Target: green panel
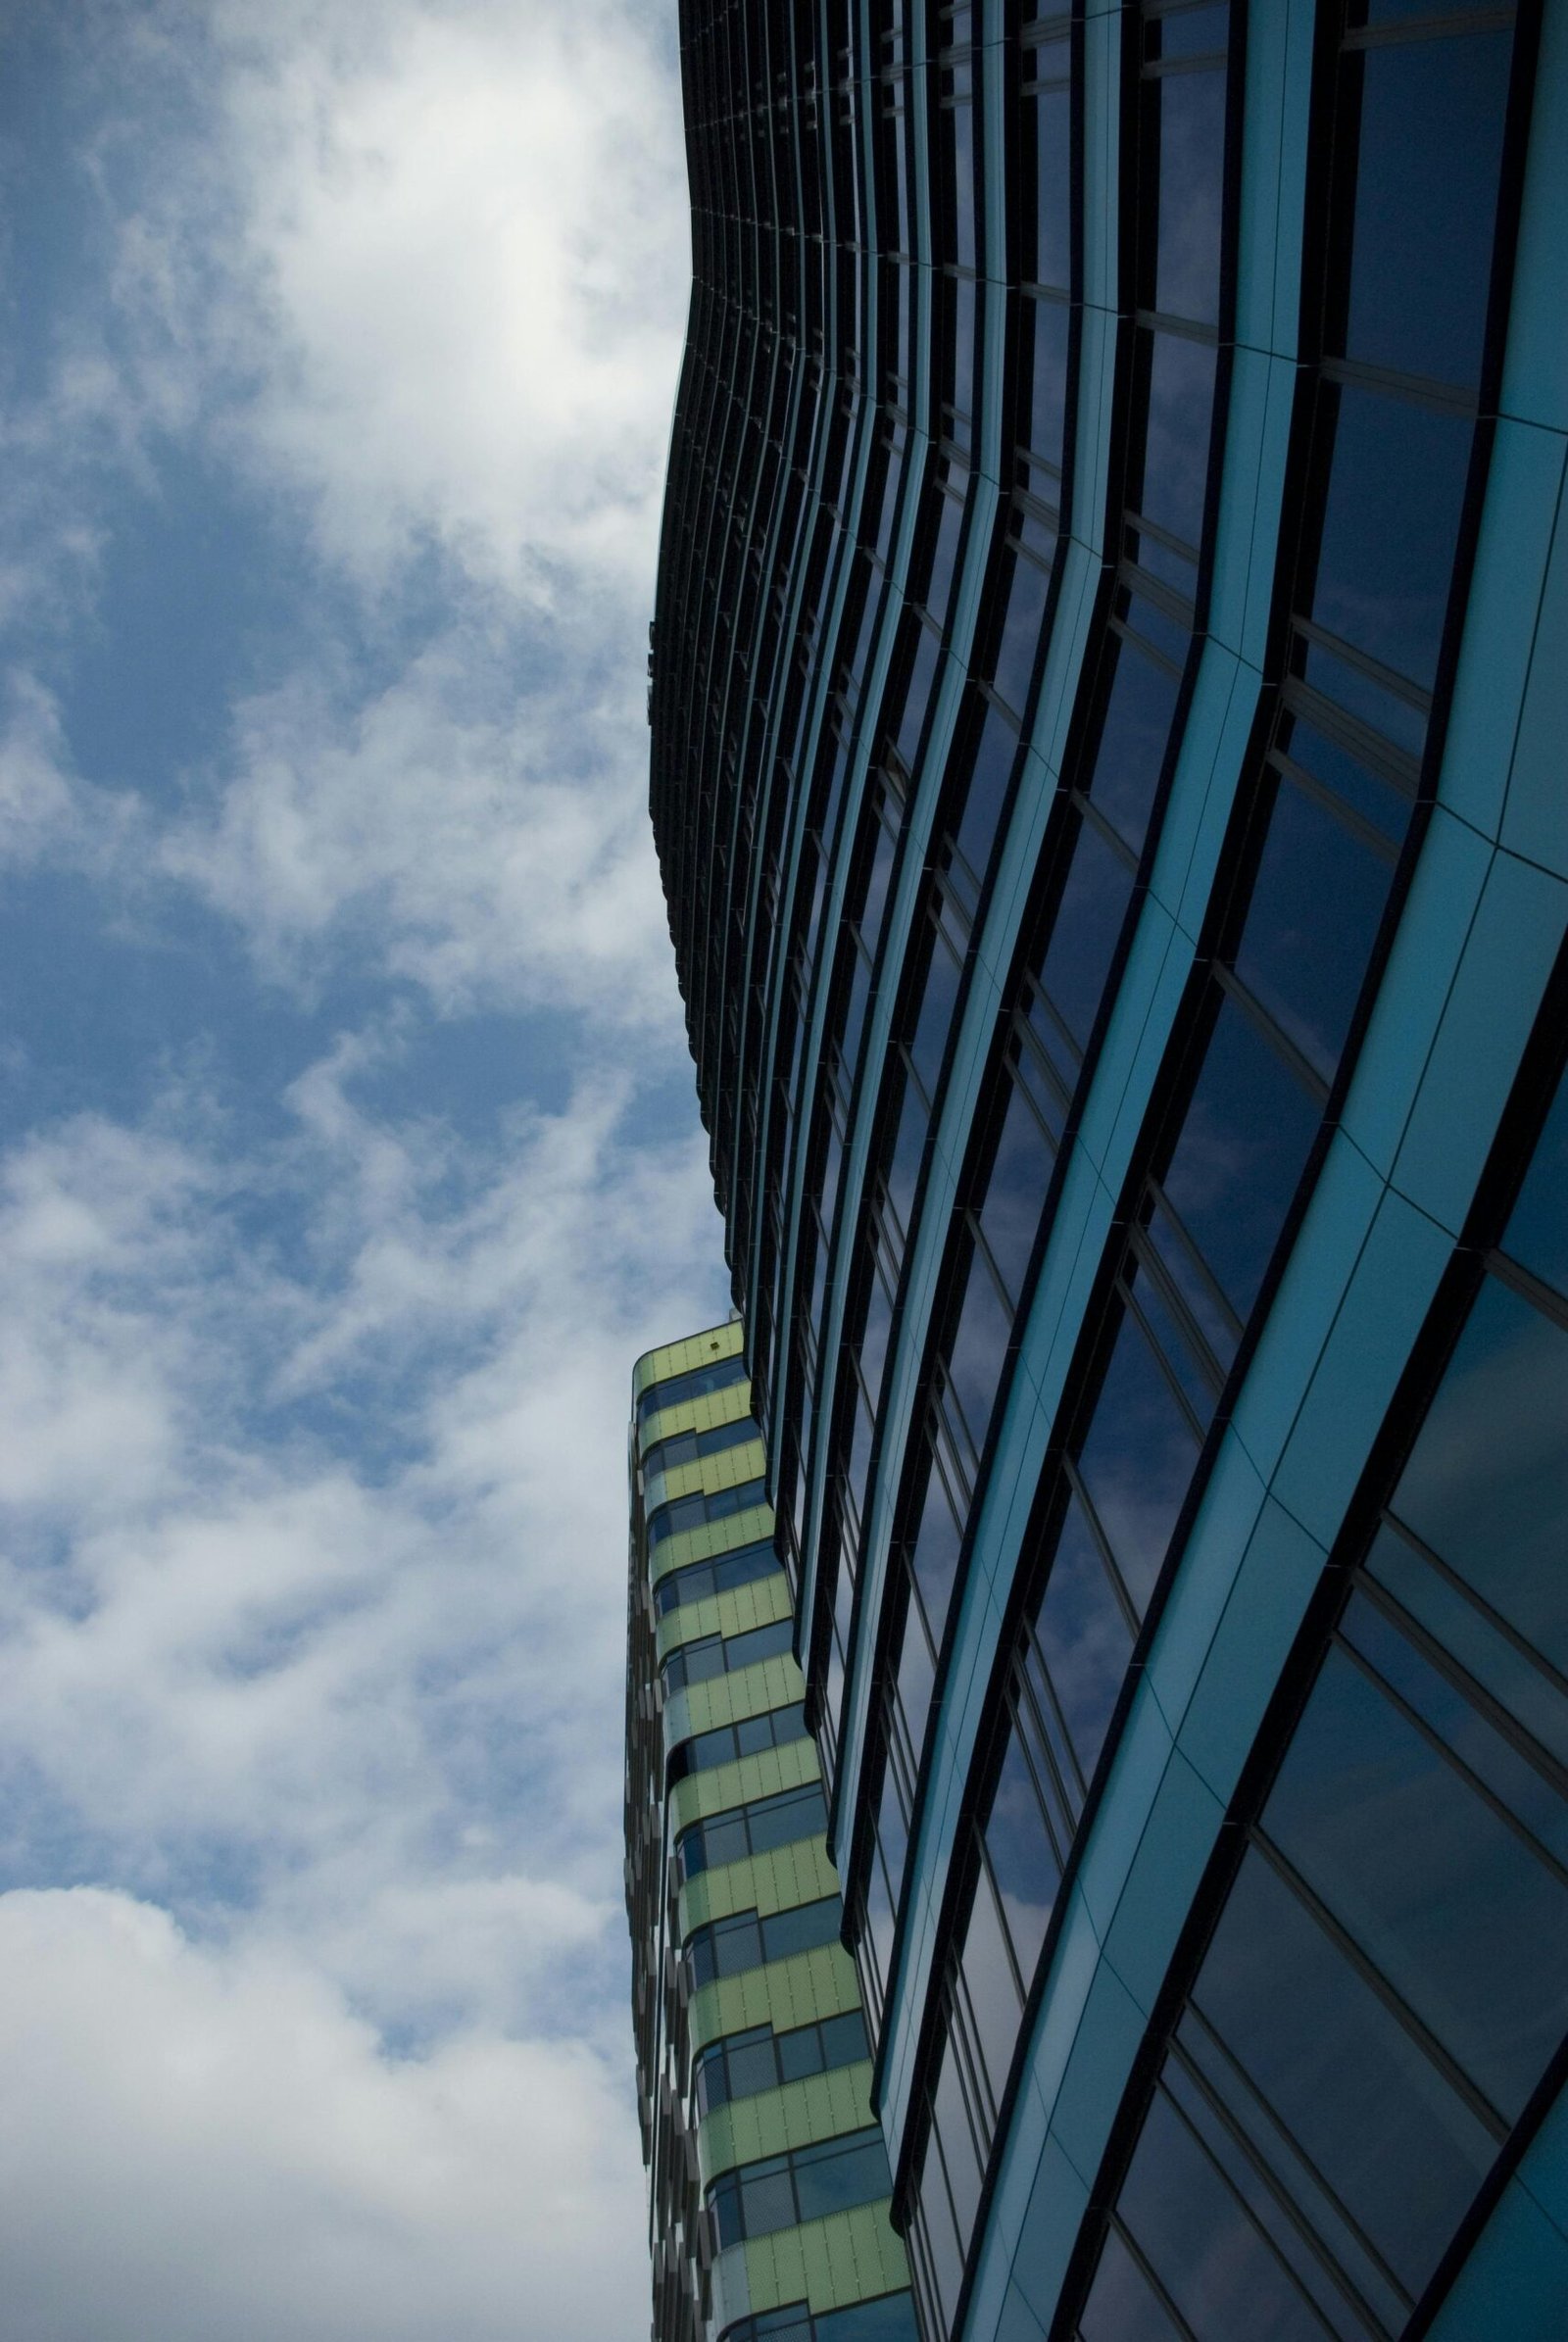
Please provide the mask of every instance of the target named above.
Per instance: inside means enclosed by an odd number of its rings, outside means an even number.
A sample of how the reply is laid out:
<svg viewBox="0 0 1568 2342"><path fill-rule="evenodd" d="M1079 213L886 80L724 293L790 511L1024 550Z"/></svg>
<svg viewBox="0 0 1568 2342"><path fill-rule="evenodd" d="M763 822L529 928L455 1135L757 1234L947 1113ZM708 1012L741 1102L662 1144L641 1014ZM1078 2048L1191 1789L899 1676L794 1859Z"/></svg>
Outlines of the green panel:
<svg viewBox="0 0 1568 2342"><path fill-rule="evenodd" d="M718 2108L699 2124L698 2145L703 2185L733 2167L869 2126L875 2119L870 2105L871 2060L808 2077Z"/></svg>
<svg viewBox="0 0 1568 2342"><path fill-rule="evenodd" d="M700 1875L680 1891L678 1923L682 1943L694 1928L709 1920L755 1908L762 1917L839 1892L839 1878L821 1834L758 1855L749 1856Z"/></svg>
<svg viewBox="0 0 1568 2342"><path fill-rule="evenodd" d="M707 1524L679 1534L661 1546L658 1558L650 1571L651 1584L656 1585L673 1570L695 1560L709 1559L751 1542L771 1538L775 1520L770 1505L756 1505L716 1523Z"/></svg>
<svg viewBox="0 0 1568 2342"><path fill-rule="evenodd" d="M760 1437L657 1474L657 1495L645 1494L645 1507L651 1512L666 1501L695 1492L713 1493L760 1476L765 1468L765 1451Z"/></svg>
<svg viewBox="0 0 1568 2342"><path fill-rule="evenodd" d="M768 2023L781 2032L860 2006L853 1960L837 1942L790 1957L701 1987L691 2002L690 2030L694 2046L700 2046L726 2033Z"/></svg>
<svg viewBox="0 0 1568 2342"><path fill-rule="evenodd" d="M797 1740L690 1777L675 1785L668 1802L668 1830L671 1840L691 1821L821 1777L815 1744L808 1736Z"/></svg>
<svg viewBox="0 0 1568 2342"><path fill-rule="evenodd" d="M746 2243L745 2250L748 2286L753 2310L762 2311L806 2299L814 2314L843 2307L908 2285L908 2269L903 2247L890 2223L887 2200Z"/></svg>
<svg viewBox="0 0 1568 2342"><path fill-rule="evenodd" d="M788 1583L782 1572L677 1609L656 1623L656 1648L661 1663L674 1648L716 1633L727 1636L794 1615Z"/></svg>
<svg viewBox="0 0 1568 2342"><path fill-rule="evenodd" d="M751 1413L751 1386L744 1380L713 1392L686 1399L655 1411L644 1425L636 1442L639 1455L645 1454L658 1440L686 1430L715 1428Z"/></svg>
<svg viewBox="0 0 1568 2342"><path fill-rule="evenodd" d="M634 1400L652 1385L715 1359L737 1354L743 1348L743 1327L738 1319L706 1330L645 1352L634 1364L632 1383Z"/></svg>
<svg viewBox="0 0 1568 2342"><path fill-rule="evenodd" d="M778 1653L724 1676L712 1677L687 1688L689 1731L694 1734L723 1724L737 1722L784 1706L800 1703L804 1697L804 1683L796 1660L788 1653Z"/></svg>
<svg viewBox="0 0 1568 2342"><path fill-rule="evenodd" d="M862 2004L854 1963L839 1945L827 1945L702 1989L695 1997L689 2014L688 2028L694 2053L725 2033L767 2023L776 2032L860 2009ZM740 1986L749 1987L744 2009L734 1996Z"/></svg>

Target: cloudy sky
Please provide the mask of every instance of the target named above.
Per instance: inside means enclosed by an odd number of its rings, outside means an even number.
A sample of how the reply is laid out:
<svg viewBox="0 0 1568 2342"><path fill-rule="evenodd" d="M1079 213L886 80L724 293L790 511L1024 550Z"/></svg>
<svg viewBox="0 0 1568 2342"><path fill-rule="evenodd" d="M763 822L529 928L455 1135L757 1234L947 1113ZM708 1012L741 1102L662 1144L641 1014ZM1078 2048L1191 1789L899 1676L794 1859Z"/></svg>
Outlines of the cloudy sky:
<svg viewBox="0 0 1568 2342"><path fill-rule="evenodd" d="M627 1378L637 1350L725 1313L722 1267L647 824L642 677L660 490L690 268L670 0L0 0L0 2247L7 2342L449 2342L636 2335L648 2317L618 1850Z"/></svg>

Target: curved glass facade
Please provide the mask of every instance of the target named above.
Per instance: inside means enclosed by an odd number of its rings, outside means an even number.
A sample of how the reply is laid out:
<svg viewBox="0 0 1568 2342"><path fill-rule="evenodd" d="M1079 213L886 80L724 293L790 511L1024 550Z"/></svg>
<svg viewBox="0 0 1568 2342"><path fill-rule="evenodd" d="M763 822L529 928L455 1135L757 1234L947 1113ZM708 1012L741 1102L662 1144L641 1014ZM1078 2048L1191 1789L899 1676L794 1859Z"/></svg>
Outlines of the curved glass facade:
<svg viewBox="0 0 1568 2342"><path fill-rule="evenodd" d="M671 456L651 670L652 811L797 1643L923 2333L1185 2340L1257 2334L1416 2335L1484 2284L1505 2220L1524 2223L1547 2334L1568 2329L1568 2147L1551 2124L1568 1999L1549 1552L1522 1515L1557 1497L1463 1480L1512 1374L1560 1384L1561 1278L1504 1237L1519 1221L1560 1261L1568 1195L1529 1162L1559 1069L1568 843L1561 753L1568 540L1559 529L1568 409L1557 261L1568 219L1568 37L1553 11L1368 0L1179 0L1066 11L997 5L691 5L681 12L696 281ZM1519 1438L1543 1458L1564 1426L1519 1403ZM1374 1857L1390 1832L1408 1843L1410 1878ZM1486 1517L1511 1557L1474 1558Z"/></svg>

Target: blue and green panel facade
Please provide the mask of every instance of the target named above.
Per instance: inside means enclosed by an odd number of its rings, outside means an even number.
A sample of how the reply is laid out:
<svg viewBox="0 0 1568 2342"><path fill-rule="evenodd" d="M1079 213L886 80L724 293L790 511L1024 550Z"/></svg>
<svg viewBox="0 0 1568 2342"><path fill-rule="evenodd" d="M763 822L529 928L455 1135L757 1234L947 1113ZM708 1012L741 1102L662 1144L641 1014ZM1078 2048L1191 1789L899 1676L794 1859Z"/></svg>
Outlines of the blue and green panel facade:
<svg viewBox="0 0 1568 2342"><path fill-rule="evenodd" d="M873 2055L871 2081L926 2342L1165 2342L1568 2334L1568 1508L1561 1081L1568 892L1568 8L1389 1L684 0L681 22L695 275L662 541L652 663L651 806L765 1469Z"/></svg>
<svg viewBox="0 0 1568 2342"><path fill-rule="evenodd" d="M633 1951L633 2006L654 2277L653 2342L916 2342L905 2251L889 2220L891 2170L870 2102L870 2049L855 1965L843 1946L839 1880L825 1846L826 1806L818 1753L805 1727L792 1597L777 1556L738 1323L652 1350L635 1367L630 1443L631 1503L625 1879Z"/></svg>

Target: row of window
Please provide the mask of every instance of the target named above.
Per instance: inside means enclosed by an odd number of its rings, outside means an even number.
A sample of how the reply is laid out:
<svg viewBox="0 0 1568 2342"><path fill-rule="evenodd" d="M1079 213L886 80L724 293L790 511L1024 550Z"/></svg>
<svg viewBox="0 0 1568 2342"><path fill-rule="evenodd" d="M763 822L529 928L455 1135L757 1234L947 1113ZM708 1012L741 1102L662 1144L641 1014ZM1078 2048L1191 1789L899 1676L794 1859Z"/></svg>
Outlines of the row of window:
<svg viewBox="0 0 1568 2342"><path fill-rule="evenodd" d="M869 2052L862 2013L854 2011L777 2034L769 2025L755 2026L720 2038L700 2052L694 2064L694 2099L699 2118L723 2105L864 2060Z"/></svg>
<svg viewBox="0 0 1568 2342"><path fill-rule="evenodd" d="M744 1358L737 1354L693 1369L651 1385L639 1395L636 1411L637 1428L640 1434L656 1414L701 1396L709 1395L746 1380L747 1370Z"/></svg>
<svg viewBox="0 0 1568 2342"><path fill-rule="evenodd" d="M841 1899L836 1894L760 1918L754 1909L699 1926L689 1937L684 1954L688 1981L692 1989L838 1940L842 1918Z"/></svg>
<svg viewBox="0 0 1568 2342"><path fill-rule="evenodd" d="M815 1782L714 1814L689 1826L677 1836L674 1853L677 1881L682 1884L698 1874L826 1831L826 1808L820 1784Z"/></svg>
<svg viewBox="0 0 1568 2342"><path fill-rule="evenodd" d="M654 1588L656 1613L660 1617L775 1574L781 1568L772 1542L758 1540L710 1559L687 1564L663 1577Z"/></svg>
<svg viewBox="0 0 1568 2342"><path fill-rule="evenodd" d="M916 2326L907 2291L883 2295L837 2310L813 2314L805 2303L752 2316L724 2328L718 2342L916 2342Z"/></svg>
<svg viewBox="0 0 1568 2342"><path fill-rule="evenodd" d="M889 2195L891 2179L880 2129L873 2126L740 2167L710 2183L706 2195L721 2248L872 2203Z"/></svg>
<svg viewBox="0 0 1568 2342"><path fill-rule="evenodd" d="M744 1669L767 1657L786 1654L793 1648L794 1621L789 1616L726 1636L711 1635L679 1646L663 1661L660 1673L666 1693Z"/></svg>
<svg viewBox="0 0 1568 2342"><path fill-rule="evenodd" d="M643 1458L644 1484L648 1488L658 1476L757 1439L760 1435L757 1427L748 1415L729 1423L702 1431L686 1431L656 1441Z"/></svg>
<svg viewBox="0 0 1568 2342"><path fill-rule="evenodd" d="M667 1539L690 1530L716 1523L766 1504L766 1483L762 1477L715 1491L699 1491L664 1501L649 1517L647 1525L647 1544L651 1556Z"/></svg>
<svg viewBox="0 0 1568 2342"><path fill-rule="evenodd" d="M667 1756L665 1780L667 1791L687 1777L800 1739L807 1735L803 1705L794 1703L732 1723L721 1725L679 1741Z"/></svg>

